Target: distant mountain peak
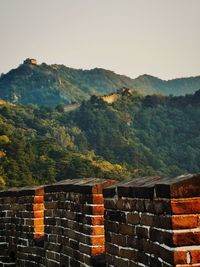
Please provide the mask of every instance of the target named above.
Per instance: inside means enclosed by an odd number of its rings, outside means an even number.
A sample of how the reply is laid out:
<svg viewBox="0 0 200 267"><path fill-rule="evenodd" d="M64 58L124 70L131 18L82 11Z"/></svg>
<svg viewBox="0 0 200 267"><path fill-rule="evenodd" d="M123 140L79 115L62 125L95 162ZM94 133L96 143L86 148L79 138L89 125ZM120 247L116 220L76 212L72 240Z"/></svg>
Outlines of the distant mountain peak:
<svg viewBox="0 0 200 267"><path fill-rule="evenodd" d="M135 79L139 79L144 80L146 79L151 80L163 80L159 78L152 75L146 74L144 74L139 76Z"/></svg>
<svg viewBox="0 0 200 267"><path fill-rule="evenodd" d="M93 95L108 95L123 87L128 88L132 91L136 91L142 94L162 94L167 95L171 94L176 95L181 95L193 93L200 88L200 76L187 78L182 78L165 81L151 75L145 74L141 75L135 79L132 79L124 75L119 75L113 71L100 68L95 68L90 70L76 69L57 64L48 65L47 63L38 64L37 60L33 58L28 58L23 61L25 62L15 69L13 69L6 74L0 76L0 98L6 101L25 104L31 103L40 105L55 106L61 103L65 104L69 104L73 102L80 102L88 99Z"/></svg>

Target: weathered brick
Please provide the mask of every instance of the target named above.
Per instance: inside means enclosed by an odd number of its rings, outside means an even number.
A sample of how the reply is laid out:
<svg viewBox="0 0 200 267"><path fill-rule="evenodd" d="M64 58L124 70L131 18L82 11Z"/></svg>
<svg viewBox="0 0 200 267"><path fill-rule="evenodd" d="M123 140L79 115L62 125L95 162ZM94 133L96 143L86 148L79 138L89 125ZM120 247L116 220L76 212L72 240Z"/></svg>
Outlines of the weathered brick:
<svg viewBox="0 0 200 267"><path fill-rule="evenodd" d="M141 223L141 225L150 226L154 226L154 220L155 216L153 215L148 214L144 213L141 215L140 225Z"/></svg>
<svg viewBox="0 0 200 267"><path fill-rule="evenodd" d="M185 231L183 232L177 233L173 233L173 245L176 246L183 246L196 245L200 245L200 231Z"/></svg>
<svg viewBox="0 0 200 267"><path fill-rule="evenodd" d="M197 228L199 223L199 216L197 215L186 215L178 216L180 215L175 215L171 217L172 224L172 228L175 229L184 229Z"/></svg>
<svg viewBox="0 0 200 267"><path fill-rule="evenodd" d="M189 263L187 261L187 252L185 251L175 251L173 257L174 264L185 264Z"/></svg>
<svg viewBox="0 0 200 267"><path fill-rule="evenodd" d="M129 224L134 224L135 225L140 223L140 220L139 213L131 212L130 211L127 215L126 223L127 222Z"/></svg>
<svg viewBox="0 0 200 267"><path fill-rule="evenodd" d="M137 200L136 199L124 198L119 198L116 203L116 205L117 209L127 211L131 211L136 210L136 204Z"/></svg>
<svg viewBox="0 0 200 267"><path fill-rule="evenodd" d="M118 258L114 258L113 261L113 266L120 267L129 267L129 261L125 259Z"/></svg>
<svg viewBox="0 0 200 267"><path fill-rule="evenodd" d="M120 223L119 226L119 233L124 235L128 235L131 236L135 234L135 228L134 226L122 223Z"/></svg>
<svg viewBox="0 0 200 267"><path fill-rule="evenodd" d="M191 264L195 264L199 263L200 266L200 251L198 250L192 250L190 251L189 251L191 258Z"/></svg>
<svg viewBox="0 0 200 267"><path fill-rule="evenodd" d="M200 213L200 197L198 198L194 198L178 199L174 200L176 199L171 200L170 204L171 206L171 210L173 214L196 214Z"/></svg>
<svg viewBox="0 0 200 267"><path fill-rule="evenodd" d="M126 236L125 236L121 234L117 234L113 233L110 240L111 243L118 245L122 247L126 247L127 240Z"/></svg>
<svg viewBox="0 0 200 267"><path fill-rule="evenodd" d="M130 248L120 248L119 253L119 257L120 257L130 260L137 260L138 253L139 252L135 250Z"/></svg>
<svg viewBox="0 0 200 267"><path fill-rule="evenodd" d="M149 228L140 226L136 226L136 234L138 237L147 238L148 240L149 236Z"/></svg>

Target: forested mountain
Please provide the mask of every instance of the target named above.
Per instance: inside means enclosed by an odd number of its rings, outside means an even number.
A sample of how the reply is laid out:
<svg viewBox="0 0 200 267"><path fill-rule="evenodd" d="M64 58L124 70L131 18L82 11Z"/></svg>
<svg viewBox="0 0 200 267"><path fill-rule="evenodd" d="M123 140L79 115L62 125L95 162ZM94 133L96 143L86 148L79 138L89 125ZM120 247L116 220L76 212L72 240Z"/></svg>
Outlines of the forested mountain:
<svg viewBox="0 0 200 267"><path fill-rule="evenodd" d="M172 94L175 95L184 95L187 93L192 93L199 89L200 89L200 76L187 78L177 79L166 81L147 75L142 75L135 79L132 79L126 76L117 74L108 70L97 68L89 70L75 69L66 67L63 65L47 65L45 63L38 65L36 61L32 61L28 59L17 68L10 71L6 74L2 74L0 78L0 98L4 100L16 103L26 104L30 103L40 105L51 106L55 106L61 103L67 103L78 102L89 99L91 95L101 95L113 92L122 87L126 87L146 95L147 94L160 93L166 95Z"/></svg>
<svg viewBox="0 0 200 267"><path fill-rule="evenodd" d="M61 105L55 108L45 107L38 107L34 105L12 105L1 101L0 110L0 185L13 186L48 183L67 178L86 177L102 177L122 179L147 175L176 175L191 172L199 172L200 168L200 89L196 94L177 97L156 95L148 96L142 96L136 92L131 95L122 95L114 102L109 104L101 98L94 96L88 101L84 101L79 108L71 112L65 112Z"/></svg>
<svg viewBox="0 0 200 267"><path fill-rule="evenodd" d="M139 91L140 88L143 88L143 91L147 93L145 94L154 93L159 93L165 95L172 95L177 96L194 93L196 91L200 89L200 76L193 77L183 78L168 80L162 80L152 76L148 75L145 74L140 76L134 80L134 84L133 89Z"/></svg>

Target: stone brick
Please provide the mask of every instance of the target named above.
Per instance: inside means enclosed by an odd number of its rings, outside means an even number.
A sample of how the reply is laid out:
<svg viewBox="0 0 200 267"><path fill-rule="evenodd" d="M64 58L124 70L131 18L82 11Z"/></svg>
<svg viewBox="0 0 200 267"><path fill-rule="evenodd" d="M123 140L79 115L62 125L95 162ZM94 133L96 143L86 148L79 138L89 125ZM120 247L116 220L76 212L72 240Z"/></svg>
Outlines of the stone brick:
<svg viewBox="0 0 200 267"><path fill-rule="evenodd" d="M192 250L190 251L189 252L191 256L191 264L195 264L199 263L200 266L200 251L198 250Z"/></svg>
<svg viewBox="0 0 200 267"><path fill-rule="evenodd" d="M174 254L174 264L185 264L189 263L187 261L187 252L185 251L175 251Z"/></svg>
<svg viewBox="0 0 200 267"><path fill-rule="evenodd" d="M192 175L188 174L190 175L180 176L172 179L168 178L169 179L164 179L162 183L155 184L155 189L156 195L157 197L170 198L182 198L195 197L199 197L200 195L200 182L199 184L200 179L200 175Z"/></svg>
<svg viewBox="0 0 200 267"><path fill-rule="evenodd" d="M184 229L197 228L199 223L199 216L197 215L184 215L178 216L180 215L175 215L171 217L172 225L172 229Z"/></svg>
<svg viewBox="0 0 200 267"><path fill-rule="evenodd" d="M172 214L196 214L200 213L200 198L188 198L184 199L171 200L171 202L170 202Z"/></svg>
<svg viewBox="0 0 200 267"><path fill-rule="evenodd" d="M137 210L136 209L136 201L137 203L136 199L124 198L119 198L116 203L116 208L120 210L129 211Z"/></svg>
<svg viewBox="0 0 200 267"><path fill-rule="evenodd" d="M86 221L88 222L92 225L104 225L104 216L103 215L101 216L90 217L90 218L91 219Z"/></svg>
<svg viewBox="0 0 200 267"><path fill-rule="evenodd" d="M139 214L140 213L130 212L127 214L127 218L126 221L128 224L132 224L135 225L140 223L140 219Z"/></svg>
<svg viewBox="0 0 200 267"><path fill-rule="evenodd" d="M92 197L92 199L90 203L95 204L104 204L104 199L102 194L93 194ZM89 203L88 200L87 202Z"/></svg>
<svg viewBox="0 0 200 267"><path fill-rule="evenodd" d="M126 236L125 236L121 234L117 234L113 233L110 240L111 243L118 245L122 247L125 247L126 246L127 240Z"/></svg>
<svg viewBox="0 0 200 267"><path fill-rule="evenodd" d="M185 246L196 245L200 245L200 231L185 231L183 232L177 233L173 233L173 245L176 246L180 246L178 247Z"/></svg>
<svg viewBox="0 0 200 267"><path fill-rule="evenodd" d="M153 215L148 214L144 213L141 215L140 225L141 223L141 225L150 226L154 226L154 220L155 216Z"/></svg>
<svg viewBox="0 0 200 267"><path fill-rule="evenodd" d="M150 260L149 266L152 267L163 267L162 263L159 261L160 260L154 257L151 257Z"/></svg>
<svg viewBox="0 0 200 267"><path fill-rule="evenodd" d="M137 260L138 252L136 250L129 248L120 248L119 253L119 257L120 257L130 260Z"/></svg>
<svg viewBox="0 0 200 267"><path fill-rule="evenodd" d="M110 210L106 210L105 213L105 219L107 220L121 222L126 222L126 214L124 212L120 211Z"/></svg>
<svg viewBox="0 0 200 267"><path fill-rule="evenodd" d="M118 246L111 243L106 242L106 252L109 254L119 256L119 247Z"/></svg>
<svg viewBox="0 0 200 267"><path fill-rule="evenodd" d="M136 226L136 234L138 237L147 238L148 240L149 236L149 228L140 226Z"/></svg>
<svg viewBox="0 0 200 267"><path fill-rule="evenodd" d="M154 242L157 242L161 244L165 244L169 246L173 246L174 245L173 241L173 237L172 233L165 231L160 231L159 229L151 228L150 229L149 233L150 235L150 240Z"/></svg>
<svg viewBox="0 0 200 267"><path fill-rule="evenodd" d="M105 226L105 231L108 231L118 233L119 231L119 223L118 222L114 222L106 220L105 219L104 228Z"/></svg>
<svg viewBox="0 0 200 267"><path fill-rule="evenodd" d="M131 225L123 224L125 223L120 223L119 226L119 233L124 235L128 235L131 236L135 234L135 227Z"/></svg>
<svg viewBox="0 0 200 267"><path fill-rule="evenodd" d="M114 199L111 198L109 199L104 199L104 205L105 209L116 209L116 199L112 198Z"/></svg>

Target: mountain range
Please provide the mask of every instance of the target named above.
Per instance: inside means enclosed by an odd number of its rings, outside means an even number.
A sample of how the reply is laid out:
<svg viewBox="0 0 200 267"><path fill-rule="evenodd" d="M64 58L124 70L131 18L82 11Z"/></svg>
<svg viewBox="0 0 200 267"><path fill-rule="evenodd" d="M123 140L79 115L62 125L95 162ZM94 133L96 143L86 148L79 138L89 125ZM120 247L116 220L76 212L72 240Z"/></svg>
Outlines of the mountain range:
<svg viewBox="0 0 200 267"><path fill-rule="evenodd" d="M49 65L43 63L38 65L36 60L27 59L15 69L10 70L9 72L0 76L0 98L7 101L14 103L28 104L29 103L48 106L55 106L61 103L68 104L75 102L80 102L89 99L91 95L102 95L111 93L122 87L127 87L140 93L145 95L152 94L174 95L175 96L193 93L199 89L200 89L200 76L168 80L164 80L145 74L140 76L135 79L122 75L117 74L112 71L100 68L96 68L89 70L76 69L57 64Z"/></svg>

